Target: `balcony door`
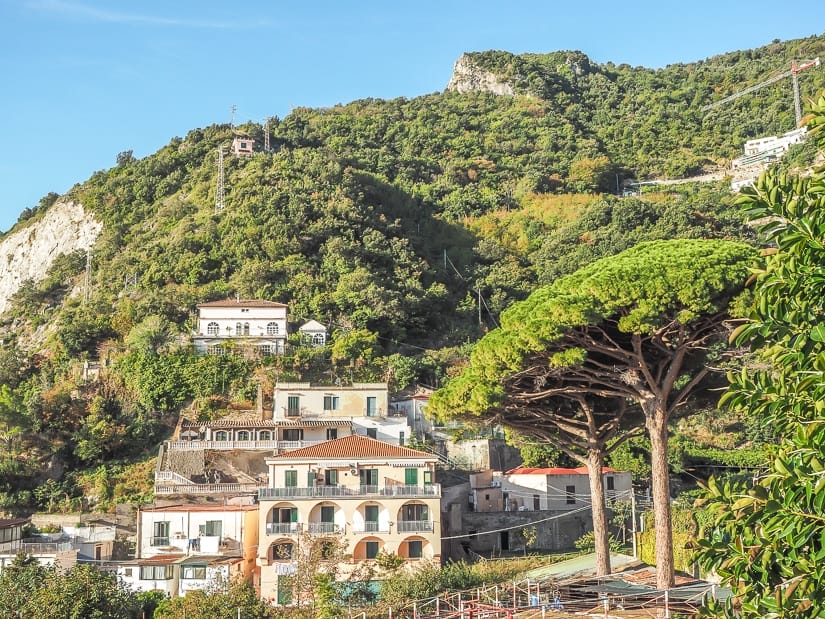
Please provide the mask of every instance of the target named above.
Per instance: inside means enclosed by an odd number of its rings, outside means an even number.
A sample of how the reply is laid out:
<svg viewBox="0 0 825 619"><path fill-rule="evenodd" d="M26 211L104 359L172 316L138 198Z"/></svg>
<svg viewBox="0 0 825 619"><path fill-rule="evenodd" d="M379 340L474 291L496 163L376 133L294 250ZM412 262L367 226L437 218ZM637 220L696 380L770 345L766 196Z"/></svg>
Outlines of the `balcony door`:
<svg viewBox="0 0 825 619"><path fill-rule="evenodd" d="M360 486L378 486L378 469L360 469L359 473L360 481Z"/></svg>
<svg viewBox="0 0 825 619"><path fill-rule="evenodd" d="M378 531L378 527L379 507L376 505L367 505L365 508L365 532L374 532Z"/></svg>

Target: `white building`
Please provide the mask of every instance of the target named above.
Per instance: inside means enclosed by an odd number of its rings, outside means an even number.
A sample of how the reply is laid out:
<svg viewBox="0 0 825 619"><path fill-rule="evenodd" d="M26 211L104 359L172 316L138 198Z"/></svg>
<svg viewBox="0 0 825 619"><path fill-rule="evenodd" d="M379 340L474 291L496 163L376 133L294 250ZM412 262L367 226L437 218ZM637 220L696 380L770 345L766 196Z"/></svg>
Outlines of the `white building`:
<svg viewBox="0 0 825 619"><path fill-rule="evenodd" d="M287 305L273 301L229 299L204 303L197 306L199 312L197 331L192 335L196 352L210 354L225 354L233 349L241 349L263 355L284 354L287 336Z"/></svg>
<svg viewBox="0 0 825 619"><path fill-rule="evenodd" d="M299 327L299 333L301 334L302 340L305 344L313 346L322 346L326 345L327 339L327 330L326 326L314 320L311 320Z"/></svg>
<svg viewBox="0 0 825 619"><path fill-rule="evenodd" d="M504 498L505 510L510 511L552 510L557 511L575 510L590 504L590 485L586 467L572 468L518 468L508 471L501 476L501 490ZM632 490L631 474L604 467L603 471L605 494L606 500L629 500Z"/></svg>
<svg viewBox="0 0 825 619"><path fill-rule="evenodd" d="M395 396L389 406L391 414L396 414L405 416L411 429L417 436L422 437L432 432L433 428L433 424L426 416L426 409L432 390L426 389L415 393Z"/></svg>

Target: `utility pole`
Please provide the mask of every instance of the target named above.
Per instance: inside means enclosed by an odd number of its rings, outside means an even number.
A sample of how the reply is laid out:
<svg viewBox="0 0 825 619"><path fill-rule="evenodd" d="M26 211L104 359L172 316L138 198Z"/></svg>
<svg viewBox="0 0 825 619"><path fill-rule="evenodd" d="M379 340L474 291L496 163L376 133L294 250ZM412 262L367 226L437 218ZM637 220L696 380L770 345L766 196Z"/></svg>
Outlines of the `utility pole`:
<svg viewBox="0 0 825 619"><path fill-rule="evenodd" d="M635 560L637 557L637 545L636 522L636 511L635 496L635 492L631 487L631 511L632 525L631 529L632 537L632 555Z"/></svg>
<svg viewBox="0 0 825 619"><path fill-rule="evenodd" d="M237 107L234 103L231 106L231 115L230 128L234 130L234 123L235 115Z"/></svg>
<svg viewBox="0 0 825 619"><path fill-rule="evenodd" d="M264 132L264 152L270 152L270 136L269 129L270 117L267 117L265 121Z"/></svg>
<svg viewBox="0 0 825 619"><path fill-rule="evenodd" d="M224 179L224 166L223 151L221 145L218 148L218 168L216 192L215 213L218 214L225 208L225 199L224 192L225 194Z"/></svg>
<svg viewBox="0 0 825 619"><path fill-rule="evenodd" d="M85 273L84 282L84 295L83 299L84 303L88 302L90 295L91 273L91 266L92 252L90 246L87 250Z"/></svg>
<svg viewBox="0 0 825 619"><path fill-rule="evenodd" d="M479 324L481 327L482 323L482 299L480 287L477 288L478 298L478 316Z"/></svg>

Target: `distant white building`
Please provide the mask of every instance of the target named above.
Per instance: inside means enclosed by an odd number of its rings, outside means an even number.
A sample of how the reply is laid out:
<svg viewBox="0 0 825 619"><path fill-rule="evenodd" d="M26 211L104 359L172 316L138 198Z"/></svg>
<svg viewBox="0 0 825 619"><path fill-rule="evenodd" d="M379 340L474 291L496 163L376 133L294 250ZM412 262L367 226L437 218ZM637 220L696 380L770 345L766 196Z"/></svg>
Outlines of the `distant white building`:
<svg viewBox="0 0 825 619"><path fill-rule="evenodd" d="M327 339L327 330L326 326L314 320L311 320L299 327L299 333L301 334L302 340L305 344L315 346L325 346Z"/></svg>
<svg viewBox="0 0 825 619"><path fill-rule="evenodd" d="M232 147L232 151L235 156L244 156L253 154L255 144L255 140L247 136L236 136L233 140Z"/></svg>
<svg viewBox="0 0 825 619"><path fill-rule="evenodd" d="M283 354L286 346L287 332L287 305L273 301L255 300L229 299L198 304L197 308L199 313L197 330L193 335L193 340L196 351L203 354L225 354L233 348L241 348L262 355Z"/></svg>
<svg viewBox="0 0 825 619"><path fill-rule="evenodd" d="M501 476L501 490L504 498L505 510L510 511L552 510L557 511L574 510L590 504L590 494L589 479L586 467L572 468L522 468L511 469ZM632 491L632 481L631 474L604 467L603 471L605 495L608 500L628 500Z"/></svg>

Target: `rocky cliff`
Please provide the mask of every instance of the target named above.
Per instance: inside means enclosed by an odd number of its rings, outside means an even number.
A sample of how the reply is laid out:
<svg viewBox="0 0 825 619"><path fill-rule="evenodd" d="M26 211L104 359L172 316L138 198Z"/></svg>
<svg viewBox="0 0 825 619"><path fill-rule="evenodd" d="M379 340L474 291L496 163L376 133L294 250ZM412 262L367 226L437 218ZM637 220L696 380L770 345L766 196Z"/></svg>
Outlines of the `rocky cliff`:
<svg viewBox="0 0 825 619"><path fill-rule="evenodd" d="M514 95L513 86L505 81L501 81L498 76L475 65L467 54L463 54L455 63L452 75L446 88L460 93L473 92L489 92L499 95Z"/></svg>
<svg viewBox="0 0 825 619"><path fill-rule="evenodd" d="M102 230L102 225L90 213L86 213L80 204L70 201L59 201L47 210L45 215L24 228L8 235L0 241L0 313L4 312L11 297L25 280L30 279L37 281L42 280L55 259L60 255L91 247Z"/></svg>

